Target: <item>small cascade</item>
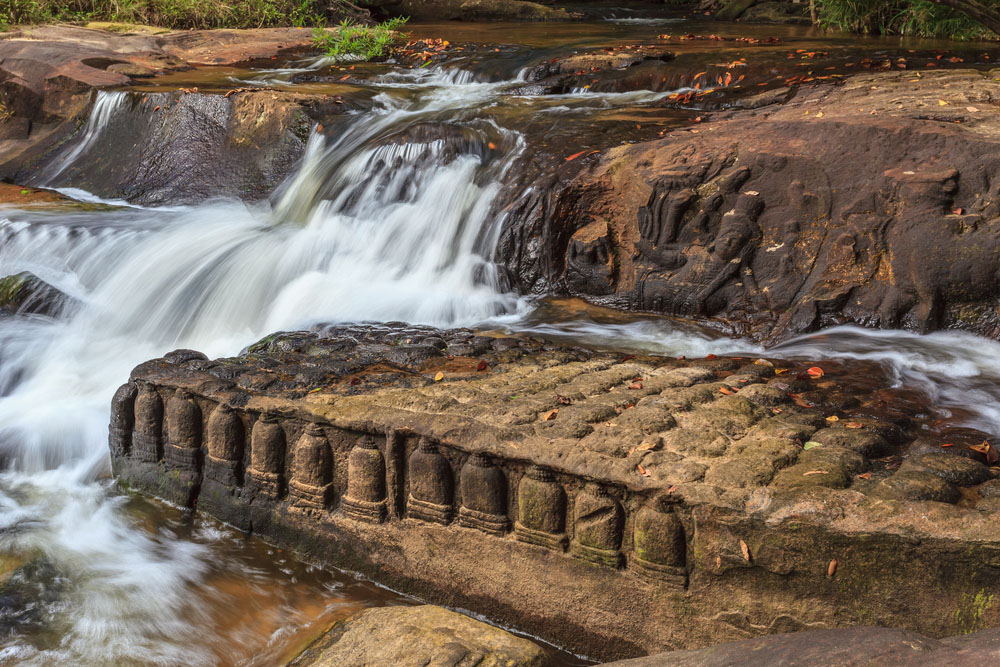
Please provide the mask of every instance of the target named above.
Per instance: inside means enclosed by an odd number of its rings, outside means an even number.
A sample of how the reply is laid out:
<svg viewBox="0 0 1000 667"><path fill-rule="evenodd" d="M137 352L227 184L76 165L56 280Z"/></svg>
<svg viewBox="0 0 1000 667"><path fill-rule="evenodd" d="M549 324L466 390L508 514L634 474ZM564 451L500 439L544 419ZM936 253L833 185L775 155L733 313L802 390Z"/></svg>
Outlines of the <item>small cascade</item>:
<svg viewBox="0 0 1000 667"><path fill-rule="evenodd" d="M98 90L94 104L84 127L83 136L42 175L40 185L48 186L54 184L61 173L70 165L96 146L109 125L116 112L124 105L128 97L127 93L118 91L112 92Z"/></svg>

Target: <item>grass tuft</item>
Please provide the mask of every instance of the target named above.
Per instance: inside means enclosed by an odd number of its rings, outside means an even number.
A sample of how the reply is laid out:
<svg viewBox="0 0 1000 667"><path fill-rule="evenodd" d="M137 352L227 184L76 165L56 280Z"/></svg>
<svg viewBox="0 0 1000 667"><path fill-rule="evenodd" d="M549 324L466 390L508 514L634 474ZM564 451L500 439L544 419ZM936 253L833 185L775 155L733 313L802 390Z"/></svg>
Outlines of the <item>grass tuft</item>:
<svg viewBox="0 0 1000 667"><path fill-rule="evenodd" d="M346 18L334 31L326 31L318 27L314 33L314 44L333 58L347 58L354 57L370 60L388 55L394 45L406 36L398 30L408 22L408 17L397 17L372 26L359 25Z"/></svg>

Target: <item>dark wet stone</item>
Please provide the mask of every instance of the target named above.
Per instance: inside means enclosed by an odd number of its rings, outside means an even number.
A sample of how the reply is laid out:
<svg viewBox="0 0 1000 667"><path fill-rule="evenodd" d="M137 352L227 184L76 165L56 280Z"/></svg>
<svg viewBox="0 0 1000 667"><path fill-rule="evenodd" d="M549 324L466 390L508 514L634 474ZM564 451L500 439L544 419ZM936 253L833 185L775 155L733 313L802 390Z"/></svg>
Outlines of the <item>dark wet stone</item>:
<svg viewBox="0 0 1000 667"><path fill-rule="evenodd" d="M934 452L907 457L900 468L900 472L909 471L924 471L932 473L953 484L968 486L982 483L988 480L993 476L988 467L978 462L952 453L942 452Z"/></svg>
<svg viewBox="0 0 1000 667"><path fill-rule="evenodd" d="M947 503L955 503L961 498L961 494L955 486L933 473L921 470L912 470L906 471L900 470L891 476L880 481L873 490L874 495L895 500L928 501L935 501Z"/></svg>
<svg viewBox="0 0 1000 667"><path fill-rule="evenodd" d="M813 434L811 439L824 445L842 447L855 451L865 456L872 458L883 456L891 452L891 446L880 436L862 429L854 429L843 427L834 427L820 430Z"/></svg>

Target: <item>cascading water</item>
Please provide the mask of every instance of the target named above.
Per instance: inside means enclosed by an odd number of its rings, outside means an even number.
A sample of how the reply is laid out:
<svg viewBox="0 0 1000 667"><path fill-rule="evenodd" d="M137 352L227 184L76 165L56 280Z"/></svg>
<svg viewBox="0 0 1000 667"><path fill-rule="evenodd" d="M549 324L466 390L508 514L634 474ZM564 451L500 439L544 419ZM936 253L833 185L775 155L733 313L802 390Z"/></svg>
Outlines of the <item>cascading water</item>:
<svg viewBox="0 0 1000 667"><path fill-rule="evenodd" d="M605 324L583 321L540 324L527 319L529 303L501 290L491 259L501 222L490 214L511 164L527 149L523 135L498 123L485 109L499 104L504 90L524 84L523 80L483 82L466 70L416 70L386 74L376 84L375 107L332 138L314 132L301 164L268 205L218 201L173 208L45 212L0 210L0 276L29 271L68 296L59 318L0 315L0 451L6 472L0 475L0 556L37 562L37 581L26 581L24 600L0 620L8 631L0 644L0 659L32 664L169 664L252 663L247 654L220 656L205 637L227 631L237 645L255 631L212 626L211 613L193 601L209 579L241 580L262 576L237 555L218 556L232 540L209 530L191 532L168 520L153 531L139 529L126 499L107 490L107 409L112 393L136 363L187 346L214 356L231 355L265 334L324 321L399 320L445 326L483 323L591 343L679 355L762 353L759 348L663 320ZM996 346L950 334L917 337L844 328L791 342L766 353L770 356L890 359L899 381L914 384L947 406L977 403L967 418L969 425L1000 433L1000 415L987 405L1000 402ZM70 164L86 164L100 149L102 133L129 98L127 93L100 93L81 138L67 148L42 178L51 187L62 186ZM571 115L614 106L652 102L669 94L646 91L602 95L583 90L537 102L537 113ZM273 644L298 624L291 603L284 610L291 620L266 623ZM88 194L61 187L76 198L93 200ZM247 652L268 655L261 645L248 645Z"/></svg>

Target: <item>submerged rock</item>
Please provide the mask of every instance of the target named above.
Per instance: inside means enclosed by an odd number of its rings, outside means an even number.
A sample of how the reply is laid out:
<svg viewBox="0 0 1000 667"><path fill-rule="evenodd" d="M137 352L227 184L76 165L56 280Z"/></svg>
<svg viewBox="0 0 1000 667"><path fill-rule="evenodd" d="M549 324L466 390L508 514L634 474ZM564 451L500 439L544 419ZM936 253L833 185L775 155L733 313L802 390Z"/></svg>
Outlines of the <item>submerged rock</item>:
<svg viewBox="0 0 1000 667"><path fill-rule="evenodd" d="M0 278L0 309L19 314L33 314L51 316L56 316L72 301L64 293L28 272L21 273Z"/></svg>
<svg viewBox="0 0 1000 667"><path fill-rule="evenodd" d="M544 650L535 643L466 616L436 606L425 605L412 607L385 607L365 610L339 623L288 664L295 667L360 667L380 665L443 667L455 665L475 665L479 667L543 667L551 663Z"/></svg>

